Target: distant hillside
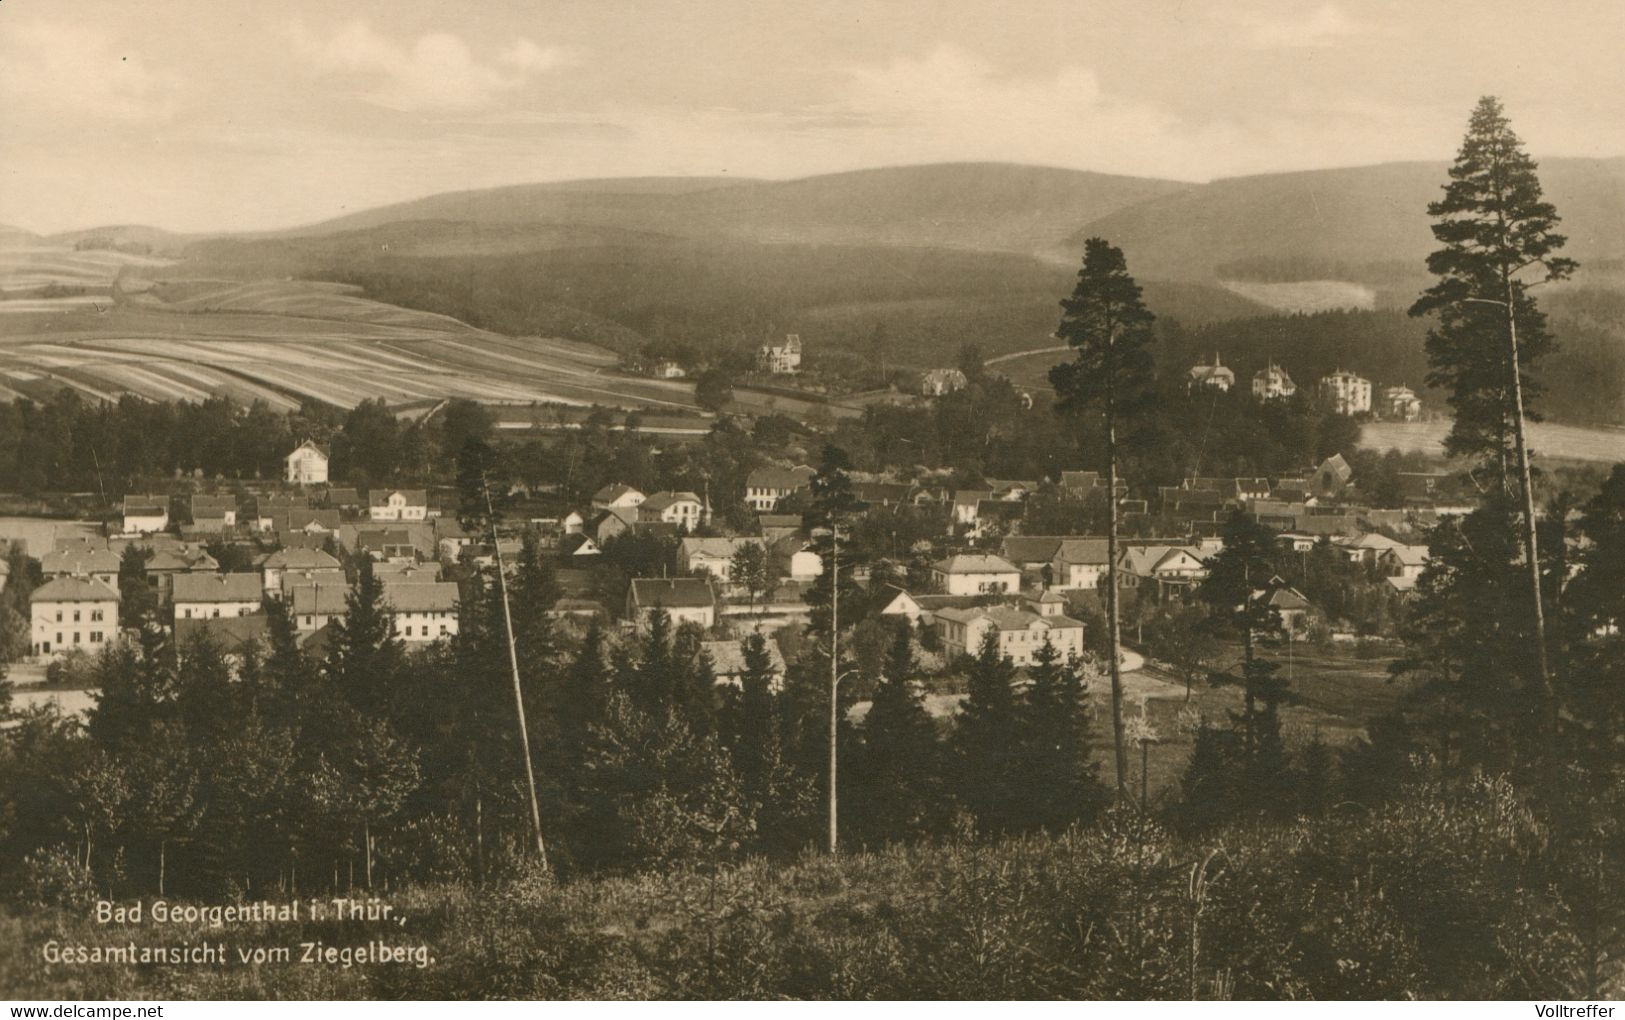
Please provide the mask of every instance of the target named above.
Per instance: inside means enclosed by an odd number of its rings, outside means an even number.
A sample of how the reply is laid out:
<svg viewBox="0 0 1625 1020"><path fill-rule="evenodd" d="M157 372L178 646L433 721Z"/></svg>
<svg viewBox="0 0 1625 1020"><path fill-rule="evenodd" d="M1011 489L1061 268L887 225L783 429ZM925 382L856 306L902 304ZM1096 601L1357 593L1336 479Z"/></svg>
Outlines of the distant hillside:
<svg viewBox="0 0 1625 1020"><path fill-rule="evenodd" d="M1125 249L1132 271L1143 277L1195 280L1216 280L1222 267L1274 265L1278 282L1332 277L1382 285L1392 283L1396 272L1412 266L1420 274L1424 257L1434 246L1425 210L1447 180L1445 163L1396 163L1373 166L1223 179L1126 208L1090 222L1073 236L1074 247L1087 236L1103 236ZM1567 252L1584 261L1625 257L1625 159L1553 159L1543 161L1539 172L1548 198L1556 205L1570 240Z"/></svg>
<svg viewBox="0 0 1625 1020"><path fill-rule="evenodd" d="M943 164L855 171L780 182L701 178L588 181L527 185L445 194L362 212L287 232L280 236L308 236L363 229L399 221L448 221L569 224L652 232L688 238L770 242L937 247L1058 255L1064 240L1084 224L1119 209L1191 187L1175 182L1010 164Z"/></svg>
<svg viewBox="0 0 1625 1020"><path fill-rule="evenodd" d="M160 228L141 225L111 225L50 235L41 240L46 245L83 250L107 250L146 255L167 256L180 254L187 246L205 236L177 234Z"/></svg>
<svg viewBox="0 0 1625 1020"><path fill-rule="evenodd" d="M33 246L41 241L38 236L27 230L7 224L0 224L0 248L13 248Z"/></svg>
<svg viewBox="0 0 1625 1020"><path fill-rule="evenodd" d="M392 223L338 234L245 241L217 240L192 246L189 260L165 273L170 277L309 278L357 284L376 300L442 313L509 335L549 335L588 341L630 353L650 339L753 345L773 333L800 332L817 357L840 351L863 355L878 324L890 336L889 364L923 366L951 363L960 345L977 344L989 355L1044 346L1059 317L1058 302L1072 286L1072 269L1028 255L907 246L761 243L734 239L696 239L580 225L433 222ZM1199 323L1217 317L1261 314L1263 307L1211 286L1149 282L1147 296L1164 314Z"/></svg>

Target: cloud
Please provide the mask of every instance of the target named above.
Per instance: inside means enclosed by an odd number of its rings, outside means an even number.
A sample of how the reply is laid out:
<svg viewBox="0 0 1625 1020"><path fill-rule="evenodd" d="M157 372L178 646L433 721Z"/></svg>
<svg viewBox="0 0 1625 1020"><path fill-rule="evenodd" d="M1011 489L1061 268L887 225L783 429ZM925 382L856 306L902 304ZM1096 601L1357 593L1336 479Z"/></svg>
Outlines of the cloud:
<svg viewBox="0 0 1625 1020"><path fill-rule="evenodd" d="M174 112L180 81L174 74L149 68L140 53L114 44L83 25L64 26L45 22L21 22L0 33L0 117L13 122L30 114L55 118L64 114L131 123L168 119Z"/></svg>
<svg viewBox="0 0 1625 1020"><path fill-rule="evenodd" d="M322 40L298 22L291 29L295 49L321 73L352 78L361 86L360 97L370 103L402 112L466 110L487 106L503 94L521 88L536 76L570 65L572 56L562 48L541 46L522 36L487 62L479 60L460 36L442 32L427 33L404 45L378 34L365 21L355 20L342 27L336 34Z"/></svg>
<svg viewBox="0 0 1625 1020"><path fill-rule="evenodd" d="M1171 162L1187 163L1191 147L1207 129L1194 128L1158 106L1109 93L1093 69L1077 65L1063 65L1038 74L1007 75L982 58L954 45L942 45L924 56L846 69L846 83L837 102L805 111L804 122L835 134L862 135L867 149L890 152L894 162L973 158L1083 165L1119 173L1147 172Z"/></svg>
<svg viewBox="0 0 1625 1020"><path fill-rule="evenodd" d="M1292 48L1314 48L1332 46L1337 40L1360 33L1360 28L1353 22L1334 4L1326 3L1305 16L1282 18L1251 17L1246 19L1248 40L1253 47L1261 49Z"/></svg>

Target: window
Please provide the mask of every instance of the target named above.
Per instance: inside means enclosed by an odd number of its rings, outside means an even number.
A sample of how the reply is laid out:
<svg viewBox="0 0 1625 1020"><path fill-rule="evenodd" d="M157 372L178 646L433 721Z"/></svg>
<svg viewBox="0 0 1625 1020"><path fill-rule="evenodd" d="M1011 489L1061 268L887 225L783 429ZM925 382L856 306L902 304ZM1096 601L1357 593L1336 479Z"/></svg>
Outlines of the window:
<svg viewBox="0 0 1625 1020"><path fill-rule="evenodd" d="M90 634L90 639L91 643L101 643L103 640L103 633L100 631L92 631Z"/></svg>
<svg viewBox="0 0 1625 1020"><path fill-rule="evenodd" d="M81 611L77 610L73 610L73 622L81 622Z"/></svg>
<svg viewBox="0 0 1625 1020"><path fill-rule="evenodd" d="M58 609L55 613L55 622L63 622L64 614L62 610Z"/></svg>
<svg viewBox="0 0 1625 1020"><path fill-rule="evenodd" d="M62 632L56 632L56 643L60 646L63 642L63 636Z"/></svg>
<svg viewBox="0 0 1625 1020"><path fill-rule="evenodd" d="M193 615L193 610L189 607L184 610L184 619L191 619Z"/></svg>
<svg viewBox="0 0 1625 1020"><path fill-rule="evenodd" d="M80 632L75 631L73 634L73 644L77 645L81 643L81 636Z"/></svg>
<svg viewBox="0 0 1625 1020"><path fill-rule="evenodd" d="M91 622L103 622L105 615L105 611L98 609L91 612Z"/></svg>

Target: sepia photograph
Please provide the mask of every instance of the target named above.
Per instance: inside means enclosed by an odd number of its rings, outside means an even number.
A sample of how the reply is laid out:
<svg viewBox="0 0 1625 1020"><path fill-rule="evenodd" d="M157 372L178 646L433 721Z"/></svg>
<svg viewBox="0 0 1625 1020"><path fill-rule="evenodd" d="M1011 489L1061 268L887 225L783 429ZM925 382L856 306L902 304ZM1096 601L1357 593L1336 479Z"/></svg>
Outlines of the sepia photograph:
<svg viewBox="0 0 1625 1020"><path fill-rule="evenodd" d="M1495 1001L1544 1017L1610 1017L1625 982L1625 4L1496 0L484 0L0 0L0 997L13 1017L180 1017L221 1002L536 1001L1110 1001L1209 1015L1233 1001Z"/></svg>

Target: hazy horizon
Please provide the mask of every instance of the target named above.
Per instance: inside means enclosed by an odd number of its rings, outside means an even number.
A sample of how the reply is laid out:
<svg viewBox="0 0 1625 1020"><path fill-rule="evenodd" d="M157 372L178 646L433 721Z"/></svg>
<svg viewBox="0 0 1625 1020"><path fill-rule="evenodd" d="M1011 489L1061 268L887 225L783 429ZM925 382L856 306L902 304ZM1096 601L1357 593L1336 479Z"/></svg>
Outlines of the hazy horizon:
<svg viewBox="0 0 1625 1020"><path fill-rule="evenodd" d="M0 10L0 222L43 234L117 224L144 224L184 233L275 231L442 192L599 178L694 176L785 180L860 169L959 162L1004 162L1192 182L1280 172L1450 158L1477 97L1497 93L1531 151L1547 158L1625 155L1625 65L1613 52L1625 32L1625 7L1575 4L1538 12L1507 0L1488 0L1464 15L1459 5L1372 0L1189 2L905 0L882 4L834 0L815 9L719 0L677 8L617 0L586 6L555 0L493 2L459 10L426 0L358 0L339 11L313 0L268 7L245 0L183 0L147 7L102 0L8 0Z"/></svg>

